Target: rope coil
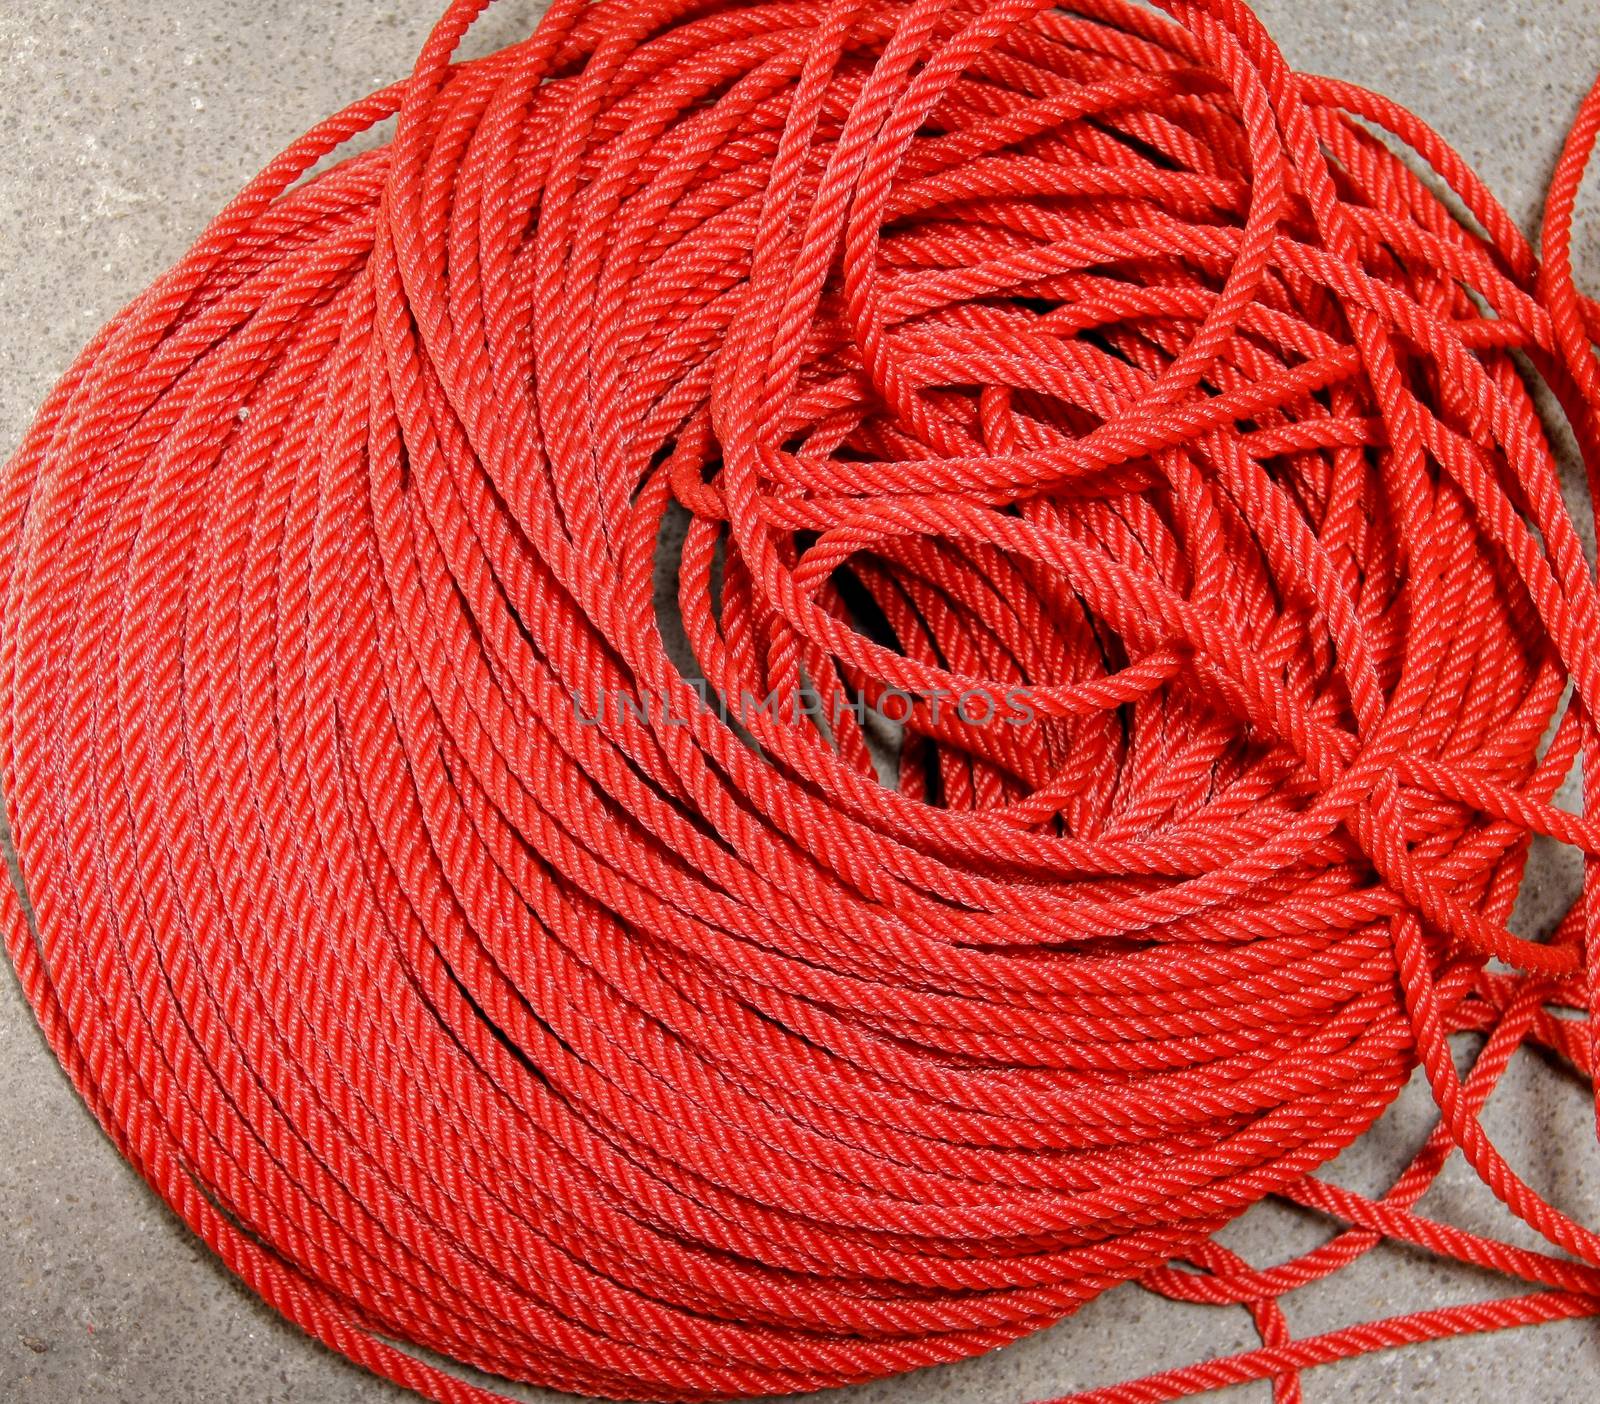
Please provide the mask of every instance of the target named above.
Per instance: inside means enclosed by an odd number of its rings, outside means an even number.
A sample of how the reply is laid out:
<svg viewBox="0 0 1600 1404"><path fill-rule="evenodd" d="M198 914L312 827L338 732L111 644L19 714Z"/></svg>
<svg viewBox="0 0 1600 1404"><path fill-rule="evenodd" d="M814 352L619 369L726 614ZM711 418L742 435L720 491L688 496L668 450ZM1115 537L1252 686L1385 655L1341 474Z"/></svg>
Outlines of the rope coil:
<svg viewBox="0 0 1600 1404"><path fill-rule="evenodd" d="M1087 0L1062 13L1040 0L556 0L531 38L470 63L451 57L486 0L456 0L410 76L313 128L244 189L183 260L99 334L56 388L0 483L0 768L19 880L3 897L8 950L46 1037L119 1151L256 1293L368 1369L443 1402L499 1399L403 1345L506 1378L603 1397L688 1400L812 1390L975 1355L1051 1323L1119 1282L1252 1312L1261 1348L1073 1398L1133 1404L1264 1377L1292 1404L1304 1367L1410 1341L1600 1313L1600 1239L1526 1186L1477 1120L1515 1049L1537 1044L1592 1083L1600 1041L1600 601L1535 393L1556 405L1600 499L1600 309L1572 284L1571 215L1600 120L1600 84L1583 103L1552 182L1538 256L1458 156L1413 115L1356 86L1295 73L1238 0ZM1520 1295L1292 1339L1278 1300L1391 1238L1510 1276ZM1312 1174L1372 1124L1420 1065L1440 1111L1435 1134L1384 1196L1367 1199ZM1415 1206L1454 1150L1549 1249L1520 1248L1424 1218ZM1291 1262L1254 1269L1211 1234L1269 1194L1330 1216L1338 1232ZM1533 835L1582 851L1585 891L1547 940L1507 929ZM394 115L393 141L308 173L350 138ZM1464 1078L1447 1038L1484 1036ZM1553 799L1581 763L1582 814ZM902 724L889 757L870 712Z"/></svg>

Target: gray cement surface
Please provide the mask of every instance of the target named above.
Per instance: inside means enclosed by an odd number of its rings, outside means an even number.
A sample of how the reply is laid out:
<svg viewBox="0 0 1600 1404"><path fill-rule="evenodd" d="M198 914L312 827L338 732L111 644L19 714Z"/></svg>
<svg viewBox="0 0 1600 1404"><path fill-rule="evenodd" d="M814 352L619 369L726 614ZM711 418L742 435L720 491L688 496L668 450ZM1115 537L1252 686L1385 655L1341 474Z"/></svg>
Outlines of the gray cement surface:
<svg viewBox="0 0 1600 1404"><path fill-rule="evenodd" d="M435 7L430 0L0 0L0 451L13 447L50 384L96 327L183 251L210 214L286 142L323 114L405 71ZM0 1402L110 1401L230 1404L234 1401L386 1401L405 1397L301 1336L240 1288L115 1155L48 1053L8 968L0 974ZM1259 0L1260 12L1296 66L1346 77L1386 92L1427 119L1474 165L1525 228L1533 229L1549 169L1580 94L1600 68L1600 8L1591 0L1420 0ZM1106 1295L1071 1320L987 1358L828 1396L836 1404L985 1404L1041 1398L1254 1344L1244 1313L1177 1307L1129 1286ZM1417 1398L1472 1402L1600 1400L1600 1326L1572 1323L1367 1357L1317 1371L1307 1381L1311 1404ZM1520 1053L1486 1117L1490 1131L1531 1183L1587 1223L1600 1225L1600 1155L1582 1088ZM1505 1286L1419 1255L1385 1248L1338 1278L1286 1300L1297 1336L1413 1308L1487 1298ZM1375 1191L1427 1131L1431 1102L1415 1084L1391 1114L1329 1172L1344 1184ZM1423 1208L1456 1223L1531 1243L1456 1157ZM1225 1240L1260 1264L1318 1240L1322 1227L1278 1207L1261 1206L1227 1231ZM1532 930L1548 922L1575 889L1571 855L1541 851L1518 918ZM502 0L473 41L488 48L523 31L537 8L530 0ZM1600 189L1575 241L1583 284L1600 288ZM1228 1391L1230 1402L1267 1400L1265 1385Z"/></svg>

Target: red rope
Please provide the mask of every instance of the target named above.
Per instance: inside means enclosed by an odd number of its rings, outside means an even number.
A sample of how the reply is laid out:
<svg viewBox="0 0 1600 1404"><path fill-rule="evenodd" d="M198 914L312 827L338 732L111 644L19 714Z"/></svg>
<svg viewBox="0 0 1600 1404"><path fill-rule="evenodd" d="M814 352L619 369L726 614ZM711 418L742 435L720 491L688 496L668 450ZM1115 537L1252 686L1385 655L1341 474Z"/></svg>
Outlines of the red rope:
<svg viewBox="0 0 1600 1404"><path fill-rule="evenodd" d="M469 64L450 57L484 0L458 1L403 82L315 128L244 190L181 263L102 332L53 393L3 481L0 756L22 887L6 899L9 950L50 1043L121 1152L255 1291L333 1348L440 1401L493 1398L398 1347L409 1342L498 1375L592 1394L680 1399L812 1389L975 1354L1052 1322L1117 1282L1252 1311L1262 1348L1078 1397L1127 1404L1268 1376L1288 1402L1306 1366L1396 1344L1600 1312L1600 1238L1534 1194L1487 1140L1478 1115L1516 1048L1536 1043L1592 1080L1598 1049L1600 603L1533 394L1547 386L1600 488L1600 310L1572 287L1569 224L1600 109L1589 94L1554 179L1540 258L1456 155L1416 118L1353 86L1295 74L1237 0L1165 0L1176 23L1115 0L1050 11L1041 0L558 1L530 40ZM1293 1340L1278 1301L1389 1238L1509 1276L1518 1295ZM1438 1130L1386 1195L1368 1200L1311 1173L1373 1123L1419 1064L1440 1110ZM1455 1149L1549 1248L1533 1252L1422 1217L1416 1204ZM1290 1263L1252 1268L1210 1235L1267 1194L1330 1215L1337 1234ZM1583 851L1586 895L1542 942L1506 928L1535 833ZM300 178L346 139L398 111L393 142ZM880 780L871 710L907 720ZM1406 144L1454 194L1447 203L1376 132ZM1552 797L1581 758L1583 815ZM1447 1038L1485 1036L1464 1080Z"/></svg>

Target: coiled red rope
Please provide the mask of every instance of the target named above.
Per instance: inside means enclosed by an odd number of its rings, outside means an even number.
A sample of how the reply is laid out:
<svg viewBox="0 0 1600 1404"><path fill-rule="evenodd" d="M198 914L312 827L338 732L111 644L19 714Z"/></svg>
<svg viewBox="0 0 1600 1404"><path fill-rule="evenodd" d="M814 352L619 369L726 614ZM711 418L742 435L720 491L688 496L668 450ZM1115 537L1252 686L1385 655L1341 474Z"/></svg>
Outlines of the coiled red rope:
<svg viewBox="0 0 1600 1404"><path fill-rule="evenodd" d="M1533 393L1547 386L1594 476L1600 465L1600 310L1572 286L1568 229L1600 107L1589 95L1555 176L1539 258L1459 158L1415 117L1354 86L1292 73L1249 10L1230 0L1164 0L1171 21L1118 0L1053 11L1038 0L558 0L531 39L469 64L450 57L484 0L452 4L407 81L354 105L298 141L235 200L183 261L100 334L54 392L3 480L0 757L21 885L6 901L9 952L53 1048L118 1148L237 1273L287 1317L358 1362L441 1401L494 1397L402 1348L409 1343L497 1375L595 1395L682 1400L812 1389L966 1356L1017 1338L1121 1281L1253 1312L1262 1348L1079 1397L1130 1404L1266 1376L1292 1401L1302 1368L1369 1349L1600 1311L1600 1238L1531 1192L1485 1136L1477 1116L1514 1050L1532 1041L1594 1078L1600 932L1600 604ZM1292 1340L1278 1297L1346 1265L1388 1237L1515 1278L1506 1298ZM1311 1174L1374 1121L1420 1063L1440 1109L1437 1132L1386 1195L1369 1200ZM1326 1213L1340 1229L1312 1253L1258 1270L1210 1240L1214 1230L1268 1194ZM1500 1243L1418 1215L1419 1198L1456 1149L1548 1250ZM1506 929L1533 834L1582 850L1586 891L1547 941ZM398 112L393 142L300 178L349 137ZM866 714L910 708L885 784ZM1551 799L1575 761L1585 770L1582 816ZM707 705L812 692L814 711ZM1433 169L1449 201L1377 136L1383 128ZM1464 1079L1446 1037L1485 1035ZM946 705L977 694L1008 700L988 718Z"/></svg>

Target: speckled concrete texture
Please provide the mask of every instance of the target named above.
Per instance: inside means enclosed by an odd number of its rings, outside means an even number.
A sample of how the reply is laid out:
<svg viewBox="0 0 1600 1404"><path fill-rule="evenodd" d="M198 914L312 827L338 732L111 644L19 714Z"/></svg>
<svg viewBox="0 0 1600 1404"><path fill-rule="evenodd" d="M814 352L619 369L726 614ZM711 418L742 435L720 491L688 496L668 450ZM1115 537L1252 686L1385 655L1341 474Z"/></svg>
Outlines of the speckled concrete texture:
<svg viewBox="0 0 1600 1404"><path fill-rule="evenodd" d="M0 0L0 452L13 447L49 385L98 325L180 253L211 213L289 139L325 113L405 71L432 15L435 0L94 0ZM56 1067L7 968L0 976L0 1402L165 1401L169 1404L381 1401L405 1398L298 1334L240 1288L118 1158ZM1472 163L1523 226L1533 229L1549 169L1578 98L1600 65L1600 10L1594 0L1422 0L1258 0L1260 12L1294 64L1377 87L1426 118ZM832 1404L980 1404L1041 1398L1254 1344L1244 1313L1180 1307L1124 1287L1053 1329L981 1360L826 1396ZM1358 1359L1308 1376L1310 1404L1439 1398L1463 1404L1600 1399L1600 1325L1571 1323ZM1600 1224L1600 1155L1583 1089L1537 1058L1520 1053L1487 1114L1488 1129L1535 1187L1589 1224ZM1505 1290L1496 1280L1387 1248L1335 1280L1287 1299L1286 1312L1297 1336L1417 1307L1481 1299ZM1432 1103L1415 1083L1376 1129L1328 1172L1342 1183L1374 1191L1425 1135ZM1456 1157L1423 1208L1464 1226L1531 1243ZM1226 1231L1226 1241L1259 1264L1318 1240L1324 1226L1281 1208L1263 1205ZM1572 857L1541 848L1518 917L1523 930L1545 929L1575 887ZM533 0L502 0L472 38L483 49L523 33L538 10ZM1600 189L1576 238L1581 281L1600 288ZM1233 1402L1267 1400L1265 1385L1219 1395Z"/></svg>

